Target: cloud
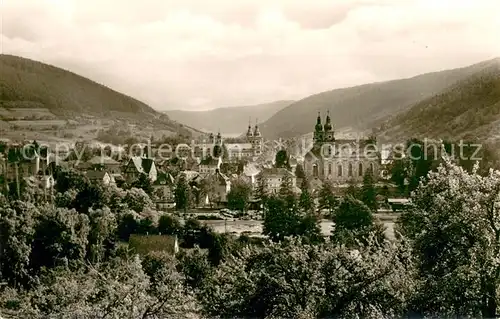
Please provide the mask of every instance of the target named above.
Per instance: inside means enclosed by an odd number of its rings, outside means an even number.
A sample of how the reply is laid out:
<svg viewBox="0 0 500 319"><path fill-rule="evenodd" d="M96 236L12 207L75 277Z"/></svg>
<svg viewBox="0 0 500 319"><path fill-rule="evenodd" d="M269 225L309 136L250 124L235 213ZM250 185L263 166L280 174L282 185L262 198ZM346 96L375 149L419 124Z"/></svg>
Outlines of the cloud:
<svg viewBox="0 0 500 319"><path fill-rule="evenodd" d="M159 109L178 108L193 109L258 103L281 99L298 99L324 90L376 81L412 76L421 73L463 66L500 55L500 44L496 30L500 30L500 3L495 0L456 1L370 0L335 1L327 0L296 1L242 0L238 1L150 0L124 2L117 0L3 0L1 4L2 24L0 41L2 52L31 58L66 68L140 99Z"/></svg>

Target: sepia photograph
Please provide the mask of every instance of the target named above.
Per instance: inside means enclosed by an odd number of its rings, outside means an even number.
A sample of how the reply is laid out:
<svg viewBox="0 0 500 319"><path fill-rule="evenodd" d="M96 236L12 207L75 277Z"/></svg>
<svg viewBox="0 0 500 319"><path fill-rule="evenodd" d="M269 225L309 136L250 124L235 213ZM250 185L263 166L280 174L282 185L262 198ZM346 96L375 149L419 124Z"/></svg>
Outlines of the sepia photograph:
<svg viewBox="0 0 500 319"><path fill-rule="evenodd" d="M347 319L500 318L500 0L0 0L0 319L80 319L339 318Z"/></svg>

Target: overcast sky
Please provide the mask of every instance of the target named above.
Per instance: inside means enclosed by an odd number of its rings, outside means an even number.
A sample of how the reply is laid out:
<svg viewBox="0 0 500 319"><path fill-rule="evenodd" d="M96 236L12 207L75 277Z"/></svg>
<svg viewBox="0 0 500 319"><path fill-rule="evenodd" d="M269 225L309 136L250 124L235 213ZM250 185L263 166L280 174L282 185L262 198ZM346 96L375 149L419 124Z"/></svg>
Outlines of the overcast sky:
<svg viewBox="0 0 500 319"><path fill-rule="evenodd" d="M1 49L3 53L14 54L63 67L142 100L159 109L178 109L195 110L226 106L247 105L283 99L297 99L326 90L371 82L412 76L422 73L463 66L500 56L500 1L496 0L294 0L86 0L0 0L1 32Z"/></svg>

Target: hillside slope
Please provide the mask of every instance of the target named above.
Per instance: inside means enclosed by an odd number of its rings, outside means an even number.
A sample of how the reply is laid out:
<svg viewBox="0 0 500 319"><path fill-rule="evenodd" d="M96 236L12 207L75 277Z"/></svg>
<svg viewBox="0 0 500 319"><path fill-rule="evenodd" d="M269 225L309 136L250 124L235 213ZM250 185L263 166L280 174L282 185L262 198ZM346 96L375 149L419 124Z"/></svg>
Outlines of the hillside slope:
<svg viewBox="0 0 500 319"><path fill-rule="evenodd" d="M439 94L433 96L418 103L405 112L392 117L381 126L379 136L383 139L392 141L401 140L411 137L435 139L459 139L483 141L500 141L500 59L489 61L488 65L483 69L458 82Z"/></svg>
<svg viewBox="0 0 500 319"><path fill-rule="evenodd" d="M178 110L168 111L164 112L172 119L201 130L215 132L219 130L223 133L243 133L246 129L251 118L252 126L255 121L264 122L277 112L287 106L293 103L294 101L283 100L285 101L278 101L262 104L249 106L229 107L205 111L184 111Z"/></svg>
<svg viewBox="0 0 500 319"><path fill-rule="evenodd" d="M106 116L113 112L143 114L147 116L159 116L157 112L147 105L137 100L74 73L43 63L11 55L0 55L0 101L7 102L10 107L21 107L28 105L38 104L61 116L79 114L85 114L97 116Z"/></svg>
<svg viewBox="0 0 500 319"><path fill-rule="evenodd" d="M294 103L278 112L261 126L264 136L271 138L298 136L312 131L318 111L324 114L329 110L334 126L339 129L349 128L355 131L364 131L380 125L388 117L408 109L413 105L442 91L451 85L487 67L492 63L492 60L475 64L467 67L419 75L411 78L363 85L349 88L338 89L313 95Z"/></svg>
<svg viewBox="0 0 500 319"><path fill-rule="evenodd" d="M81 124L89 124L89 122L112 122L135 123L140 125L161 127L166 132L186 134L197 131L170 120L168 116L159 112L142 102L81 76L66 70L40 62L16 56L0 54L0 119L10 125L10 129L32 127L33 131L43 130L41 127L62 126L66 125L68 120Z"/></svg>

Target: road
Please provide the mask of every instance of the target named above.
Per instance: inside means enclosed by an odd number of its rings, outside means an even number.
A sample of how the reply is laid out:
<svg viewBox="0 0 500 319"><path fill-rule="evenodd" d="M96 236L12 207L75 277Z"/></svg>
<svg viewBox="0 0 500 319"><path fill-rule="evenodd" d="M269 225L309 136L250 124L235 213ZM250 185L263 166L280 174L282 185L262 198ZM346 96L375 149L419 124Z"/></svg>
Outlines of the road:
<svg viewBox="0 0 500 319"><path fill-rule="evenodd" d="M259 220L226 220L228 221L220 220L207 220L205 221L201 221L214 228L213 229L217 232L223 233L226 232L240 234L244 232L250 232L253 234L262 234L263 222ZM400 214L388 213L375 214L383 222L386 227L386 233L389 238L394 238L394 223L399 215ZM322 220L320 224L323 235L327 236L331 234L333 222L329 220Z"/></svg>

